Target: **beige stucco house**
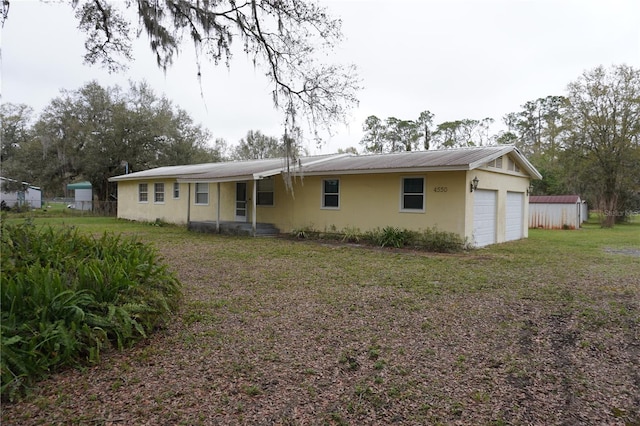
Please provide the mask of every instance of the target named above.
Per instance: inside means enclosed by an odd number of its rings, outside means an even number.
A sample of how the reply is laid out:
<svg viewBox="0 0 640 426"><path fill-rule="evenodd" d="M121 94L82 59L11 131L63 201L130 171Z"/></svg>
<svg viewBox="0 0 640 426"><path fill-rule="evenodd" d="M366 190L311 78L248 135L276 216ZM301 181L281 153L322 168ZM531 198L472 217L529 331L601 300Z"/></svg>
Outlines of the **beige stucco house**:
<svg viewBox="0 0 640 426"><path fill-rule="evenodd" d="M531 179L541 179L540 174L513 145L355 156L348 153L305 157L287 165L284 159L271 159L164 167L118 176L110 179L118 183L118 217L141 221L161 220L179 224L207 223L215 230L228 223L245 224L255 233L261 223L273 224L281 233L303 228L319 230L357 228L363 231L378 227L393 226L417 230L436 227L440 230L454 232L481 246L528 237L528 196Z"/></svg>

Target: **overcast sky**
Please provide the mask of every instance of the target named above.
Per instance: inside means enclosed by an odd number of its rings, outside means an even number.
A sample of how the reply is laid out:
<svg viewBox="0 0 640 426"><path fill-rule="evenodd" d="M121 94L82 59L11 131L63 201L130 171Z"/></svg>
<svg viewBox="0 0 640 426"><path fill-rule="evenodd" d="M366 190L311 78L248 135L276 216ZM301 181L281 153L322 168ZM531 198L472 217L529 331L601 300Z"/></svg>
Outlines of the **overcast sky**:
<svg viewBox="0 0 640 426"><path fill-rule="evenodd" d="M325 2L333 15L342 18L345 40L332 59L339 63L356 64L364 88L359 94L360 103L347 125L337 127L334 135L319 149L313 141L306 144L311 153L334 152L339 148L359 147L364 119L373 114L383 119L392 116L403 119L416 119L421 111L428 110L435 114L435 123L466 118L480 119L491 116L498 124L505 114L519 110L525 102L549 95L564 95L567 84L576 79L586 70L602 65L626 64L640 68L640 0L424 0L420 1L378 0L334 0ZM202 87L196 77L197 71L189 44L166 75L157 68L144 36L135 46L135 61L126 72L113 76L97 66L82 65L84 35L79 31L70 6L29 0L12 0L9 17L2 31L2 102L25 103L39 113L62 89L75 90L94 79L102 85L128 87L128 81L147 81L159 95L165 95L214 135L234 145L250 130L260 130L269 136L282 135L282 116L271 106L271 88L260 70L256 70L242 53L235 56L230 69L209 65L202 69Z"/></svg>

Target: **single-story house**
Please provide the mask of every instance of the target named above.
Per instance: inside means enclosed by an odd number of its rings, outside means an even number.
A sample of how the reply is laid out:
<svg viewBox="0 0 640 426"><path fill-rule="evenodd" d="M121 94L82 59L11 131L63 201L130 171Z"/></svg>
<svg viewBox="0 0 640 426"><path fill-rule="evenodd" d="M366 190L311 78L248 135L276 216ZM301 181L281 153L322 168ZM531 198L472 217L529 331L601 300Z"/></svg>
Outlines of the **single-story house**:
<svg viewBox="0 0 640 426"><path fill-rule="evenodd" d="M91 183L87 181L72 183L66 186L67 190L74 190L74 201L71 207L78 210L88 211L92 210L93 204L93 196L92 187Z"/></svg>
<svg viewBox="0 0 640 426"><path fill-rule="evenodd" d="M529 228L558 229L578 229L582 223L588 219L588 212L586 202L582 200L579 195L547 195L543 196L530 196L529 201L530 205L529 210Z"/></svg>
<svg viewBox="0 0 640 426"><path fill-rule="evenodd" d="M164 167L117 176L110 179L118 184L118 217L138 221L163 221L181 224L208 223L217 230L228 222L247 224L255 235L261 223L271 224L283 233L308 227L319 231L352 227L364 231L379 227L392 226L416 230L436 227L440 230L454 232L480 246L528 237L528 195L531 179L541 179L540 174L516 147L510 145L368 155L339 154L304 157L289 165L283 158Z"/></svg>
<svg viewBox="0 0 640 426"><path fill-rule="evenodd" d="M0 176L0 202L4 200L6 207L11 208L17 205L20 207L27 205L32 208L42 208L42 192L40 187L33 186L26 182L20 182L19 189L16 188L18 181Z"/></svg>

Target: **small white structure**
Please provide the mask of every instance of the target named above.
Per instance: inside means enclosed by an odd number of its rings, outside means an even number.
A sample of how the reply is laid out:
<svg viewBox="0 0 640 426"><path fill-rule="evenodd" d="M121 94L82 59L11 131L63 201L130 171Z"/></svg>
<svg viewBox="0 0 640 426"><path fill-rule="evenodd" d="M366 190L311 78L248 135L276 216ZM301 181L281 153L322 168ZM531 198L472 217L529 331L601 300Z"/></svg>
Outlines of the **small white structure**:
<svg viewBox="0 0 640 426"><path fill-rule="evenodd" d="M583 223L587 221L589 217L588 206L588 205L586 200L582 200L581 211L581 223Z"/></svg>
<svg viewBox="0 0 640 426"><path fill-rule="evenodd" d="M40 188L29 184L26 182L21 182L20 185L21 189L14 189L17 185L18 181L8 178L0 177L0 201L4 201L7 207L11 208L17 205L20 207L27 205L32 208L42 208L42 192ZM7 184L12 188L5 190Z"/></svg>
<svg viewBox="0 0 640 426"><path fill-rule="evenodd" d="M578 229L582 222L586 221L587 208L578 195L555 195L551 196L529 196L529 228L558 229Z"/></svg>
<svg viewBox="0 0 640 426"><path fill-rule="evenodd" d="M67 190L74 190L74 199L73 208L79 210L88 211L92 210L92 199L93 201L92 187L91 182L85 181L71 184L67 184Z"/></svg>

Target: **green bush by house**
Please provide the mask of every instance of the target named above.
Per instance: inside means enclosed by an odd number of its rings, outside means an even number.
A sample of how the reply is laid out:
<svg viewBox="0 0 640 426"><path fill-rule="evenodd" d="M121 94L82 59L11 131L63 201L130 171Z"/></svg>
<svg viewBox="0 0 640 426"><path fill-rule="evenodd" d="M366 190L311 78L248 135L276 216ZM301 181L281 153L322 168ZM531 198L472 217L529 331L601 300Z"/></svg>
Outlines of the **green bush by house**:
<svg viewBox="0 0 640 426"><path fill-rule="evenodd" d="M60 367L98 361L102 349L111 346L123 348L146 336L165 321L168 314L177 308L181 295L179 282L163 263L154 248L134 240L106 234L99 238L83 234L72 228L37 228L29 222L16 225L2 223L0 247L1 309L1 393L3 399L12 399L36 380Z"/></svg>
<svg viewBox="0 0 640 426"><path fill-rule="evenodd" d="M345 242L360 242L374 246L400 248L406 247L424 251L448 253L458 252L470 249L471 245L466 239L453 232L439 230L435 227L417 231L390 226L369 230L363 233L358 228L348 227L339 232L334 226L324 232L318 231L311 226L293 230L291 234L294 238L305 239L318 239L339 240Z"/></svg>

